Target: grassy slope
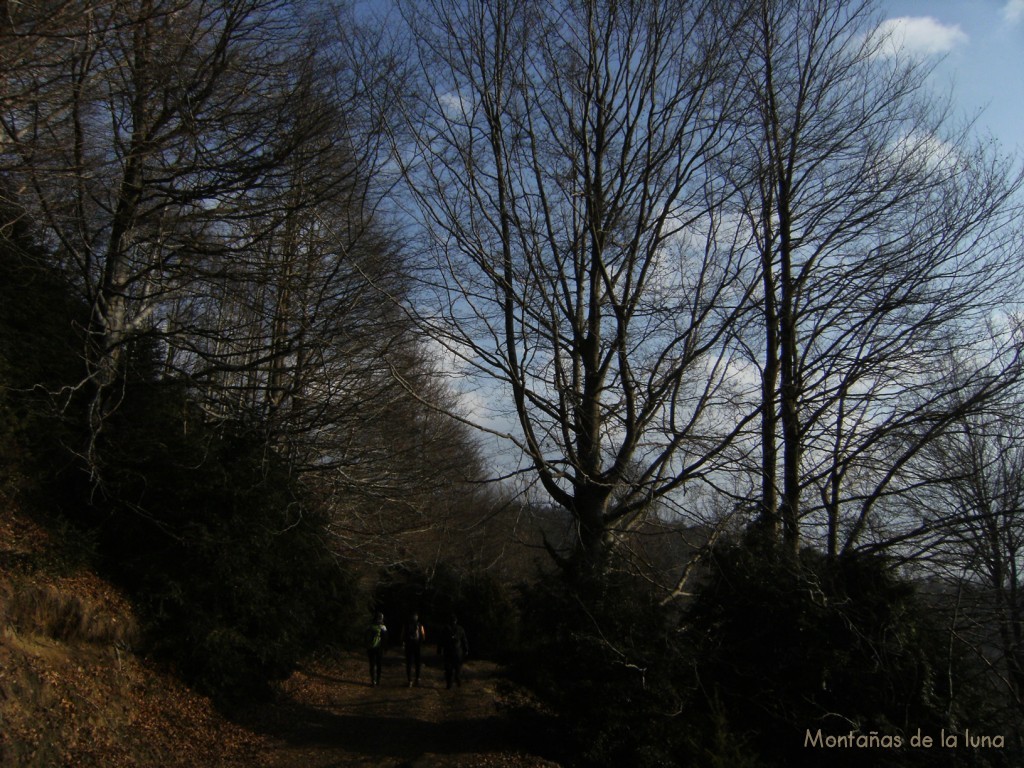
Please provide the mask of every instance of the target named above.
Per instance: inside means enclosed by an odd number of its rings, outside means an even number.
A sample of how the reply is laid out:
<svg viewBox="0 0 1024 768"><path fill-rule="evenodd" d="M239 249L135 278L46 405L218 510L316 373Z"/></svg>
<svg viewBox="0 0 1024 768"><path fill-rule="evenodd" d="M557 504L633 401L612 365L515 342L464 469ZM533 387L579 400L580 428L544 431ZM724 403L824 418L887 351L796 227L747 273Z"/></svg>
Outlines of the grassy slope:
<svg viewBox="0 0 1024 768"><path fill-rule="evenodd" d="M137 632L129 604L115 589L87 569L70 566L62 541L25 517L0 497L0 767L63 766L115 768L119 766L247 766L264 747L264 739L221 718L207 701L131 651Z"/></svg>

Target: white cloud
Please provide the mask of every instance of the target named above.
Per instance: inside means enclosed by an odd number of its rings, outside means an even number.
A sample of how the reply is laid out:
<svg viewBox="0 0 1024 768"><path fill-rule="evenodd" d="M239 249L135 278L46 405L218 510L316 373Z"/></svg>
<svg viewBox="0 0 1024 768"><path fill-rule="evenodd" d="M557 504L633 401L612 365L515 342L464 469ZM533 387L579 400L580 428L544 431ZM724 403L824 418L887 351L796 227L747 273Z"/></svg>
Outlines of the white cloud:
<svg viewBox="0 0 1024 768"><path fill-rule="evenodd" d="M1024 20L1024 0L1009 0L1003 8L1002 13L1004 20L1011 24L1016 24Z"/></svg>
<svg viewBox="0 0 1024 768"><path fill-rule="evenodd" d="M899 17L883 21L876 31L876 36L880 40L879 55L885 56L908 55L916 57L924 57L947 53L960 45L965 45L968 41L968 35L957 25L946 25L931 17ZM1011 5L1018 5L1024 12L1024 0L1011 0Z"/></svg>

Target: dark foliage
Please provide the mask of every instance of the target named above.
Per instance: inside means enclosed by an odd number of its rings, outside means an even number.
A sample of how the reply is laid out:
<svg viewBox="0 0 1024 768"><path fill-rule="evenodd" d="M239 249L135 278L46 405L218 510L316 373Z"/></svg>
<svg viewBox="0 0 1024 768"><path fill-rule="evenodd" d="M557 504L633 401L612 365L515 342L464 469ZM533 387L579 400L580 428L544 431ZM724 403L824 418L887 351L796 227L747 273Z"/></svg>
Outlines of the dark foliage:
<svg viewBox="0 0 1024 768"><path fill-rule="evenodd" d="M978 750L913 750L908 740L918 730L936 737L956 719L948 681L961 678L940 628L934 627L907 584L893 577L880 561L864 557L841 558L831 563L816 552L805 551L797 562L751 546L723 546L716 551L710 576L686 616L699 687L691 707L701 737L697 751L711 755L723 744L740 746L768 766L817 766L825 762L838 766L990 765ZM820 728L822 737L876 734L893 737L893 746L822 749L811 745Z"/></svg>
<svg viewBox="0 0 1024 768"><path fill-rule="evenodd" d="M683 764L687 751L688 728L679 691L683 690L688 669L679 652L679 636L668 611L659 606L642 581L621 574L573 588L554 576L524 591L522 602L522 644L514 669L562 719L564 726L559 757L564 761L581 766L650 766Z"/></svg>
<svg viewBox="0 0 1024 768"><path fill-rule="evenodd" d="M555 741L560 761L574 766L692 766L696 768L738 768L834 765L863 766L999 766L1012 764L1006 751L970 749L913 749L909 738L919 730L936 738L973 721L963 709L972 701L961 666L944 633L907 583L897 578L877 559L853 557L832 562L810 550L794 562L749 544L719 546L697 595L684 613L661 605L643 581L619 573L572 588L553 577L524 591L521 613L521 642L514 670L560 718L562 727ZM813 746L820 728L822 738L878 735L874 746Z"/></svg>
<svg viewBox="0 0 1024 768"><path fill-rule="evenodd" d="M73 507L84 490L71 448L82 433L80 415L83 339L81 331L87 318L86 308L71 294L59 273L50 266L46 252L33 239L24 215L8 206L0 207L0 490L23 494L45 493L47 503L39 506Z"/></svg>
<svg viewBox="0 0 1024 768"><path fill-rule="evenodd" d="M74 383L81 369L82 338L74 328L84 320L85 308L76 301L60 276L48 263L47 254L33 239L25 218L4 207L0 207L0 362L5 384L17 390L61 386Z"/></svg>
<svg viewBox="0 0 1024 768"><path fill-rule="evenodd" d="M192 411L181 390L158 383L137 383L131 388L114 417L103 447L107 500L96 507L104 559L114 576L129 590L142 610L151 649L174 664L185 678L217 698L230 699L262 692L268 681L286 676L300 658L343 634L355 619L353 581L332 557L323 539L326 522L307 504L284 463L278 460L257 432L236 424L211 429Z"/></svg>

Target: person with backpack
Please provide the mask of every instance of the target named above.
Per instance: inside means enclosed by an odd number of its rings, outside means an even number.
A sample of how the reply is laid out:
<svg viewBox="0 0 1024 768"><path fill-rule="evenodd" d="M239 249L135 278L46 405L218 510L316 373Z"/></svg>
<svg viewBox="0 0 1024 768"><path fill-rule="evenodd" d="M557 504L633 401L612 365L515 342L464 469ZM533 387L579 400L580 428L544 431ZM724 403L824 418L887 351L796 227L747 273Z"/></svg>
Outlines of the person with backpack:
<svg viewBox="0 0 1024 768"><path fill-rule="evenodd" d="M406 666L408 687L419 686L421 667L421 647L426 638L425 627L420 623L418 613L413 613L403 629L403 638Z"/></svg>
<svg viewBox="0 0 1024 768"><path fill-rule="evenodd" d="M451 688L453 681L457 686L461 686L461 672L462 664L469 651L468 640L464 629L458 622L457 618L453 616L450 623L444 628L439 647L439 652L443 658L446 686L447 690Z"/></svg>
<svg viewBox="0 0 1024 768"><path fill-rule="evenodd" d="M369 663L371 686L379 686L380 681L384 647L388 633L387 627L384 623L384 614L379 612L375 615L375 622L367 629L366 641Z"/></svg>

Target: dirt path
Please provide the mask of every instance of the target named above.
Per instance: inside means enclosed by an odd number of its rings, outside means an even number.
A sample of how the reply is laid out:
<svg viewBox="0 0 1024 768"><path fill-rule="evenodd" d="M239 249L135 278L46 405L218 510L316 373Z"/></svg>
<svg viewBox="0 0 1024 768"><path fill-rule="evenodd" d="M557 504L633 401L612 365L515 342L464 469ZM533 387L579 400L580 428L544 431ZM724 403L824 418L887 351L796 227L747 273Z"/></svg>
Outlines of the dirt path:
<svg viewBox="0 0 1024 768"><path fill-rule="evenodd" d="M531 752L530 743L535 741L532 726L513 716L508 702L515 696L496 665L485 661L471 661L465 666L462 687L446 690L441 670L435 665L425 666L420 687L407 688L404 665L396 655L386 659L380 688L369 686L365 659L354 654L336 662L302 669L285 683L282 697L273 703L252 707L243 718L247 726L269 737L271 747L258 757L265 768L332 768L336 766L362 766L378 768L415 768L487 766L514 768L558 767Z"/></svg>

